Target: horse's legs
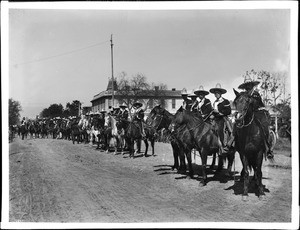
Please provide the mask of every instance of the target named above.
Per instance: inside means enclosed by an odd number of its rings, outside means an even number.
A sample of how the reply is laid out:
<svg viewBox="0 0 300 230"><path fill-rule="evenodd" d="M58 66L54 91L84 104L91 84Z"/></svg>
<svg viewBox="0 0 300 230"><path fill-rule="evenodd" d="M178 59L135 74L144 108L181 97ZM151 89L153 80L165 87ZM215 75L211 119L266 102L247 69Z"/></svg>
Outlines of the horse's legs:
<svg viewBox="0 0 300 230"><path fill-rule="evenodd" d="M210 169L214 169L216 158L216 152L213 153L213 158L212 163L210 167Z"/></svg>
<svg viewBox="0 0 300 230"><path fill-rule="evenodd" d="M206 150L202 148L201 151L201 152L199 151L201 156L202 166L202 180L200 182L204 187L207 183L207 176L206 172L207 160L207 152Z"/></svg>
<svg viewBox="0 0 300 230"><path fill-rule="evenodd" d="M227 168L227 172L226 174L227 176L231 176L232 172L232 166L234 161L235 155L236 150L234 148L230 148L229 152L227 156L228 164ZM233 173L235 173L234 171Z"/></svg>
<svg viewBox="0 0 300 230"><path fill-rule="evenodd" d="M180 147L179 150L179 155L180 165L178 171L178 173L186 173L186 168L185 155L184 151L182 147Z"/></svg>
<svg viewBox="0 0 300 230"><path fill-rule="evenodd" d="M153 137L150 141L151 143L152 151L152 155L154 155L154 147L155 141Z"/></svg>
<svg viewBox="0 0 300 230"><path fill-rule="evenodd" d="M188 164L189 172L189 177L192 178L193 178L194 172L192 167L191 150L189 149L185 151Z"/></svg>
<svg viewBox="0 0 300 230"><path fill-rule="evenodd" d="M145 137L144 141L145 145L145 158L147 155L149 145L148 141Z"/></svg>
<svg viewBox="0 0 300 230"><path fill-rule="evenodd" d="M139 139L136 141L137 145L137 152L140 153L141 151L141 139Z"/></svg>
<svg viewBox="0 0 300 230"><path fill-rule="evenodd" d="M262 181L262 172L261 170L263 158L263 153L261 150L258 154L258 156L256 164L256 168L255 173L256 171L256 184L258 188L258 196L265 195L263 186Z"/></svg>
<svg viewBox="0 0 300 230"><path fill-rule="evenodd" d="M173 170L176 168L178 171L179 167L179 160L178 162L179 149L177 145L177 144L172 141L171 140L171 145L173 150L174 164L172 167L172 171Z"/></svg>
<svg viewBox="0 0 300 230"><path fill-rule="evenodd" d="M242 163L243 167L243 192L242 196L243 194L243 199L247 200L246 199L246 198L248 195L249 179L249 171L247 165L248 165L248 161L245 155L243 154L241 158Z"/></svg>

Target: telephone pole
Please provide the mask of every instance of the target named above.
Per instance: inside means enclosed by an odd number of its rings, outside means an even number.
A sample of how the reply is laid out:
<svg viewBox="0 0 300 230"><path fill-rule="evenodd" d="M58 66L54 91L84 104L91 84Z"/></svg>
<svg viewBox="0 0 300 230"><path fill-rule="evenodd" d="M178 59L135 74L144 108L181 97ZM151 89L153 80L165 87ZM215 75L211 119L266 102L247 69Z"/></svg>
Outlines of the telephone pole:
<svg viewBox="0 0 300 230"><path fill-rule="evenodd" d="M111 41L110 39L111 45L111 59L112 75L112 107L114 107L114 79L113 64L113 45L112 36L113 36L111 33Z"/></svg>

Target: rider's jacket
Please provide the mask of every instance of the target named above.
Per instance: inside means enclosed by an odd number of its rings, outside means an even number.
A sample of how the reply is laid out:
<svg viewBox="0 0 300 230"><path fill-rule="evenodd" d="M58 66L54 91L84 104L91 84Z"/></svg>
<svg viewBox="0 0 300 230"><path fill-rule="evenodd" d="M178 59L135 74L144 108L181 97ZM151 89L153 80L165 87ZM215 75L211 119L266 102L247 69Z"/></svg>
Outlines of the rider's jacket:
<svg viewBox="0 0 300 230"><path fill-rule="evenodd" d="M190 104L192 105L191 106L190 111L194 112L197 111L198 103L198 101L196 100Z"/></svg>
<svg viewBox="0 0 300 230"><path fill-rule="evenodd" d="M182 108L186 110L190 110L192 105L192 101L188 99L186 100L184 100L183 103Z"/></svg>
<svg viewBox="0 0 300 230"><path fill-rule="evenodd" d="M204 118L205 118L212 112L213 108L210 100L204 97L201 101L200 97L198 101L197 109L202 116Z"/></svg>
<svg viewBox="0 0 300 230"><path fill-rule="evenodd" d="M222 97L218 98L220 99L215 100L214 104L213 102L213 108L218 112L214 114L217 118L219 118L230 115L231 113L231 109L230 102L226 99L225 99Z"/></svg>
<svg viewBox="0 0 300 230"><path fill-rule="evenodd" d="M138 108L135 112L133 118L134 121L142 121L144 118L144 110L142 108Z"/></svg>
<svg viewBox="0 0 300 230"><path fill-rule="evenodd" d="M125 109L125 110L122 111L121 109L118 115L118 119L119 118L122 120L128 120L129 113L128 110Z"/></svg>
<svg viewBox="0 0 300 230"><path fill-rule="evenodd" d="M264 102L263 104L262 99L258 91L254 90L251 96L254 100L253 107L254 111L259 110L257 109L261 108L265 107Z"/></svg>

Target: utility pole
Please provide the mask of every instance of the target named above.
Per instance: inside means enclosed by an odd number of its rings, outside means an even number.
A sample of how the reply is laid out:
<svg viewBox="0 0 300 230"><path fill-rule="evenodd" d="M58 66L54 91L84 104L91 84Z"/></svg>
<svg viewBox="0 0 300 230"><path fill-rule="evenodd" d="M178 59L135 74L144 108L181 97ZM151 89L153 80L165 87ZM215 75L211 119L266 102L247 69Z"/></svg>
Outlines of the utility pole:
<svg viewBox="0 0 300 230"><path fill-rule="evenodd" d="M110 39L111 45L111 59L112 75L112 107L114 107L114 79L113 64L113 45L112 36L113 36L111 33L111 41Z"/></svg>

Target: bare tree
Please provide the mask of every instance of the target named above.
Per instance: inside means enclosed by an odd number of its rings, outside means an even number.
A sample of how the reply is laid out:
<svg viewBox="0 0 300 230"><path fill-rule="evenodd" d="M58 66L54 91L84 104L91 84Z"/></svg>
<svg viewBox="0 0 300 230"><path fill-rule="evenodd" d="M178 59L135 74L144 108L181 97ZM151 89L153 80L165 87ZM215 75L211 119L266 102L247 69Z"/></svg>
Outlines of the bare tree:
<svg viewBox="0 0 300 230"><path fill-rule="evenodd" d="M257 80L261 82L259 89L259 90L262 94L262 99L265 105L276 105L277 101L282 95L283 90L282 86L282 73L271 73L267 71L261 70L263 71L256 71L252 69L251 71L246 71L246 73L242 76L245 78L250 78L253 80Z"/></svg>
<svg viewBox="0 0 300 230"><path fill-rule="evenodd" d="M164 84L159 84L157 85L153 83L148 83L145 75L141 73L138 73L130 78L128 78L126 73L122 72L119 76L117 80L118 89L116 94L116 98L120 104L125 103L129 109L130 113L133 105L137 100L144 104L144 109L147 110L151 105L158 104L163 104L164 99L163 99L162 95L165 95L165 91L168 87ZM130 114L131 117L131 112Z"/></svg>

